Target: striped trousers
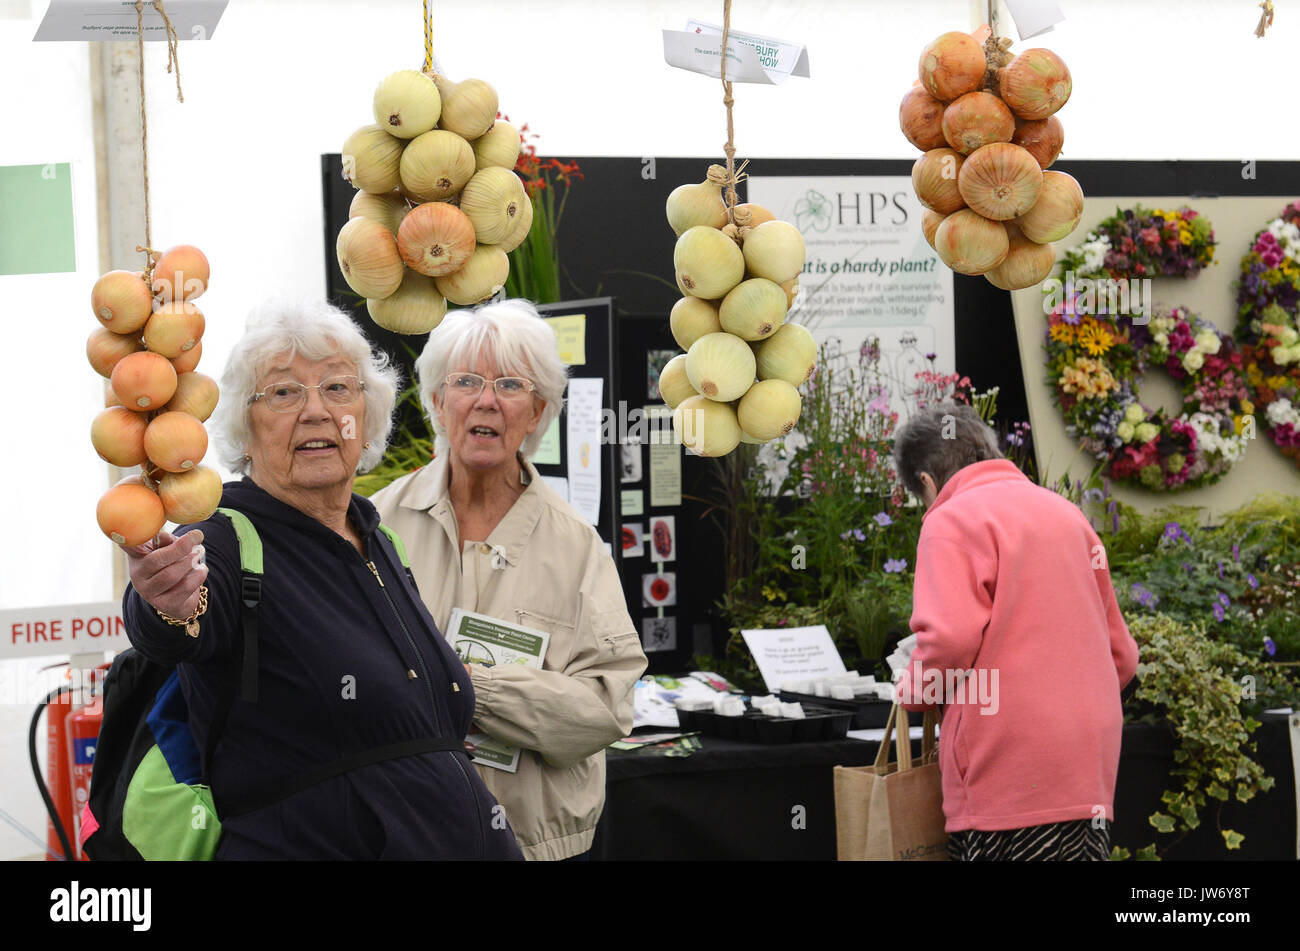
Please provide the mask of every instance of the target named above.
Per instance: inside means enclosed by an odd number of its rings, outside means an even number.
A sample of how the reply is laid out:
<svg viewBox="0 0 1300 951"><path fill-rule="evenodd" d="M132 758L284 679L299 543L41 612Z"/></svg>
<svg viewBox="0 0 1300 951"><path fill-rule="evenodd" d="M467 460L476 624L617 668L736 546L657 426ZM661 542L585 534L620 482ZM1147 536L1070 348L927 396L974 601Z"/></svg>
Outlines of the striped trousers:
<svg viewBox="0 0 1300 951"><path fill-rule="evenodd" d="M1103 820L1098 828L1094 828L1092 819L1082 819L1017 829L993 831L965 830L948 834L948 857L953 861L1107 861L1110 853L1110 825Z"/></svg>

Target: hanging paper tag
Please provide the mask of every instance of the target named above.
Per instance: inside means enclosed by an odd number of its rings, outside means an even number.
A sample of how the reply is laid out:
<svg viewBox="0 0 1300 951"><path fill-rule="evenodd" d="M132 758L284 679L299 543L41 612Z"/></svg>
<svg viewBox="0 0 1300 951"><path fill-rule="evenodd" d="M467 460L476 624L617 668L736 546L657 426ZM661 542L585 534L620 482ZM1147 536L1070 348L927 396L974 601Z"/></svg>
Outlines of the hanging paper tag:
<svg viewBox="0 0 1300 951"><path fill-rule="evenodd" d="M728 35L727 80L742 83L780 84L791 76L809 77L808 51L800 45L767 37L731 30ZM720 44L716 39L722 35L722 28L693 19L688 21L685 31L663 31L665 61L670 65L716 78L721 77Z"/></svg>
<svg viewBox="0 0 1300 951"><path fill-rule="evenodd" d="M130 0L52 0L33 40L38 41L135 41L138 35L138 23L135 3ZM229 0L169 0L165 9L179 40L205 40L211 38ZM166 41L167 35L163 19L150 2L143 7L143 29L145 41Z"/></svg>
<svg viewBox="0 0 1300 951"><path fill-rule="evenodd" d="M1051 0L1005 0L1006 5L1015 22L1021 41L1053 31L1055 24L1063 21L1065 17L1058 4Z"/></svg>

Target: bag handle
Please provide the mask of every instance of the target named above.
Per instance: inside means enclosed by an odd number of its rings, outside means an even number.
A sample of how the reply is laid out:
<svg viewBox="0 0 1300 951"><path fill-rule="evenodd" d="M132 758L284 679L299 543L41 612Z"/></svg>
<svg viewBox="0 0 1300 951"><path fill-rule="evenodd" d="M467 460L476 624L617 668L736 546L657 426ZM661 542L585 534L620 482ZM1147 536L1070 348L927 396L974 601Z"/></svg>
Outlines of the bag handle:
<svg viewBox="0 0 1300 951"><path fill-rule="evenodd" d="M874 766L881 770L889 765L889 748L892 733L895 747L895 758L900 772L913 768L913 760L911 754L910 726L906 709L896 702L890 712ZM937 709L931 708L925 711L923 718L922 754L914 765L924 765L932 761L936 746Z"/></svg>

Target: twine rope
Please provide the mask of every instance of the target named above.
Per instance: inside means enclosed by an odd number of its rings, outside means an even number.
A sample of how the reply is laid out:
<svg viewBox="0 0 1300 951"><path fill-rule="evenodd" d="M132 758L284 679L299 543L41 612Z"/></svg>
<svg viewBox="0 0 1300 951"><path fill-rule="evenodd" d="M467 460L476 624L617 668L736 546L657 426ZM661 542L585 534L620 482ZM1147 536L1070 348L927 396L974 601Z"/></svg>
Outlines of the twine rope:
<svg viewBox="0 0 1300 951"><path fill-rule="evenodd" d="M726 161L727 179L725 185L724 197L729 223L735 225L735 207L737 199L735 187L738 181L734 160L735 154L732 83L726 79L727 51L730 27L731 0L724 0L724 10L721 55L721 77L724 93L724 103L727 119L727 140L724 146Z"/></svg>
<svg viewBox="0 0 1300 951"><path fill-rule="evenodd" d="M146 254L145 276L150 279L156 253L152 246L151 216L148 162L146 92L144 68L143 0L136 0L138 47L138 68L140 103L143 197L145 221L145 244L136 246L136 250ZM168 47L168 73L175 66L178 102L183 102L177 44L179 40L178 34L166 13L161 0L152 0L152 5L164 21Z"/></svg>

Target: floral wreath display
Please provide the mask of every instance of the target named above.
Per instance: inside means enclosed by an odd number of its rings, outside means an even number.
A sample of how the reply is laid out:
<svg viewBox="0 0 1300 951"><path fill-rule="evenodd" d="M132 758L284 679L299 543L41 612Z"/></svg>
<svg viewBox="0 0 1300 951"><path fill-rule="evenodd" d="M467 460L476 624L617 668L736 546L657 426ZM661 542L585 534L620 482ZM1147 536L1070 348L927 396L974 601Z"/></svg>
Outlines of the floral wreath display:
<svg viewBox="0 0 1300 951"><path fill-rule="evenodd" d="M1262 411L1260 424L1280 450L1300 466L1300 308L1300 201L1292 202L1256 236L1251 249L1241 260L1241 278L1237 286L1238 303L1236 336L1241 345L1245 376Z"/></svg>
<svg viewBox="0 0 1300 951"><path fill-rule="evenodd" d="M1166 277L1193 277L1214 260L1216 241L1209 220L1186 205L1174 212L1162 209L1148 210L1139 205L1132 209L1117 210L1116 214L1104 220L1086 236L1082 244L1065 253L1062 268L1078 277L1108 277L1114 279Z"/></svg>

